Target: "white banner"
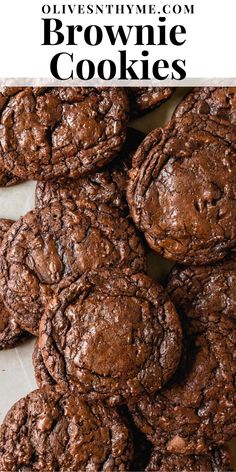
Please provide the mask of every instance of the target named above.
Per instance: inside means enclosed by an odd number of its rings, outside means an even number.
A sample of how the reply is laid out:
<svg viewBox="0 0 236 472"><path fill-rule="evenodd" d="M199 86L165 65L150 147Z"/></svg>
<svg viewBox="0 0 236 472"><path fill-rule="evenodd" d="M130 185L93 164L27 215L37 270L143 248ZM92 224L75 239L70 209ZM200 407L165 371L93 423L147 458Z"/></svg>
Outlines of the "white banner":
<svg viewBox="0 0 236 472"><path fill-rule="evenodd" d="M108 0L97 2L72 3L65 0L2 0L0 7L0 35L1 47L0 70L0 81L9 85L127 85L133 86L164 85L180 86L187 85L236 85L236 64L234 51L235 37L236 0L227 0L223 3L215 0L170 0L142 3L138 1L132 4L129 0Z"/></svg>

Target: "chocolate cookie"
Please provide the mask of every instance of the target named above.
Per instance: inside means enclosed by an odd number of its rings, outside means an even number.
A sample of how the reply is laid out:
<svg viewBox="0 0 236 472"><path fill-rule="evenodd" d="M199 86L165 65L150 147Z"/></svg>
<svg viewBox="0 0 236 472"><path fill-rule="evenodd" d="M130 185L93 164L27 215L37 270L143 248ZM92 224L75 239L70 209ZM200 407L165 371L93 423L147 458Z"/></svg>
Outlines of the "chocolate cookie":
<svg viewBox="0 0 236 472"><path fill-rule="evenodd" d="M195 115L190 115L183 118L174 120L163 129L156 129L147 136L136 152L133 159L133 168L130 172L130 178L127 190L127 196L132 218L140 230L144 232L146 238L151 248L165 257L182 263L204 264L222 259L230 248L236 245L236 126L223 126L205 118L201 118Z"/></svg>
<svg viewBox="0 0 236 472"><path fill-rule="evenodd" d="M233 470L231 460L231 456L228 448L224 447L225 448L215 449L207 454L201 455L190 455L188 456L180 454L165 454L158 449L154 449L151 458L150 462L145 471L171 472L175 471L188 472L228 472Z"/></svg>
<svg viewBox="0 0 236 472"><path fill-rule="evenodd" d="M9 173L5 167L4 159L2 154L3 152L0 142L0 186L10 186L18 184L22 181L19 177L14 176L10 171ZM0 87L0 115L1 117L1 112L4 107L7 103L11 96L15 95L15 94L21 90L21 88L19 87Z"/></svg>
<svg viewBox="0 0 236 472"><path fill-rule="evenodd" d="M38 346L38 342L36 340L33 352L32 358L34 369L35 379L38 387L42 389L49 386L54 386L56 383L50 375L44 363L41 352Z"/></svg>
<svg viewBox="0 0 236 472"><path fill-rule="evenodd" d="M179 117L190 114L195 114L201 116L205 116L217 122L236 124L236 87L201 87L201 88L193 88L179 104L174 112L174 116Z"/></svg>
<svg viewBox="0 0 236 472"><path fill-rule="evenodd" d="M0 350L3 349L10 348L16 345L27 333L23 332L19 326L13 318L8 310L4 305L2 300L0 296ZM10 228L15 221L4 219L0 219L0 245L1 245L3 238L6 233Z"/></svg>
<svg viewBox="0 0 236 472"><path fill-rule="evenodd" d="M0 246L2 243L2 241L5 235L9 230L14 223L14 221L9 219L4 219L0 218Z"/></svg>
<svg viewBox="0 0 236 472"><path fill-rule="evenodd" d="M128 95L130 99L130 103L131 113L133 116L142 114L151 110L159 106L169 98L171 97L174 92L175 88L165 87L127 87Z"/></svg>
<svg viewBox="0 0 236 472"><path fill-rule="evenodd" d="M41 320L38 341L44 363L53 379L65 389L70 388L78 392L87 394L87 398L108 399L111 403L122 402L129 397L135 398L144 392L154 393L171 378L177 367L181 352L181 329L179 319L174 307L167 297L161 286L143 274L135 275L129 272L101 270L103 271L86 273L56 298Z"/></svg>
<svg viewBox="0 0 236 472"><path fill-rule="evenodd" d="M207 452L210 447L215 444L222 445L236 434L236 394L235 390L236 372L236 326L229 318L223 317L219 314L215 314L207 323L201 321L200 317L196 320L182 316L181 318L184 336L184 347L182 359L174 377L154 398L146 395L135 405L130 407L137 425L158 448L162 448L169 453L186 454L202 454Z"/></svg>
<svg viewBox="0 0 236 472"><path fill-rule="evenodd" d="M4 241L0 251L0 290L5 304L21 327L33 334L37 334L39 320L47 303L60 283L65 284L67 279L76 278L86 271L92 269L97 269L104 266L124 268L128 267L137 272L145 269L146 261L145 252L142 244L131 223L125 218L121 216L119 211L104 205L97 205L91 202L80 202L80 209L72 200L64 201L60 200L42 209L31 211L13 225Z"/></svg>
<svg viewBox="0 0 236 472"><path fill-rule="evenodd" d="M16 176L26 179L46 180L61 177L76 177L97 169L109 162L118 154L125 141L129 107L127 93L121 88L78 87L70 88L48 88L34 89L27 87L11 98L3 107L1 115L0 136L0 144L2 148L5 167Z"/></svg>
<svg viewBox="0 0 236 472"><path fill-rule="evenodd" d="M196 266L190 266L186 268L176 265L169 276L167 289L172 300L179 311L184 313L194 319L198 319L199 315L206 321L214 319L215 315L228 317L236 321L236 253L231 253L228 257L214 265Z"/></svg>
<svg viewBox="0 0 236 472"><path fill-rule="evenodd" d="M11 97L12 97L21 91L22 91L23 88L21 87L12 87L0 86L0 114L8 102Z"/></svg>
<svg viewBox="0 0 236 472"><path fill-rule="evenodd" d="M9 173L5 167L4 158L3 160L2 154L1 143L0 145L0 187L8 187L19 184L23 182L23 179L19 179L21 178L14 176L10 171Z"/></svg>
<svg viewBox="0 0 236 472"><path fill-rule="evenodd" d="M128 172L131 167L131 163L132 155L145 136L144 133L129 127L127 130L127 139L119 156L108 166L91 175L82 177L79 179L61 179L56 181L38 182L36 189L36 207L43 207L55 200L68 199L72 199L76 201L87 198L92 201L99 203L105 203L117 207L127 213L128 209L126 198L126 189L128 176Z"/></svg>
<svg viewBox="0 0 236 472"><path fill-rule="evenodd" d="M8 413L0 430L0 468L1 472L30 470L35 471L63 472L88 471L121 471L128 470L129 464L132 457L132 440L125 422L115 409L110 409L100 403L89 403L79 397L72 396L68 393L63 395L55 390L36 390L17 402Z"/></svg>

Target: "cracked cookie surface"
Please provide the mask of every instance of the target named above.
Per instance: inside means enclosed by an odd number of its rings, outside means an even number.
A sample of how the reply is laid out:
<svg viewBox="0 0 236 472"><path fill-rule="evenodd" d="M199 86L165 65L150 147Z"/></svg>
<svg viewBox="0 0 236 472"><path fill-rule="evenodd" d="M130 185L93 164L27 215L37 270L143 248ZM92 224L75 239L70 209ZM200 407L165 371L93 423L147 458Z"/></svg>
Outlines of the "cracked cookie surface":
<svg viewBox="0 0 236 472"><path fill-rule="evenodd" d="M122 150L109 166L87 176L82 177L79 179L61 179L56 181L38 182L36 189L36 207L40 207L45 206L55 200L68 199L72 199L76 201L86 198L97 203L104 203L118 208L126 213L128 212L128 206L126 200L126 189L128 177L128 172L131 166L132 155L145 136L142 132L128 127L127 132L127 138Z"/></svg>
<svg viewBox="0 0 236 472"><path fill-rule="evenodd" d="M213 319L216 313L220 316L230 318L236 322L236 253L232 252L224 260L212 265L184 267L177 265L172 269L168 279L167 290L178 311L183 313L196 320L200 316L202 320L206 321Z"/></svg>
<svg viewBox="0 0 236 472"><path fill-rule="evenodd" d="M20 327L16 322L13 317L5 306L1 298L0 299L0 350L12 347L20 341L26 334ZM6 219L0 219L0 246L4 236L11 227L14 221Z"/></svg>
<svg viewBox="0 0 236 472"><path fill-rule="evenodd" d="M44 180L61 177L76 177L97 169L109 162L116 156L125 142L126 130L129 108L128 99L125 91L120 88L68 87L60 88L33 88L27 87L12 96L2 107L0 125L0 143L5 166L7 170L20 178L27 180L31 179Z"/></svg>
<svg viewBox="0 0 236 472"><path fill-rule="evenodd" d="M152 453L149 465L146 467L145 471L154 472L174 472L172 471L180 472L227 472L232 471L231 456L227 447L215 449L207 454L201 455L190 455L188 456L180 454L166 454L155 448Z"/></svg>
<svg viewBox="0 0 236 472"><path fill-rule="evenodd" d="M38 387L42 389L49 386L54 386L56 383L50 375L44 363L42 355L38 345L38 342L36 340L32 356L32 359L34 370L35 379Z"/></svg>
<svg viewBox="0 0 236 472"><path fill-rule="evenodd" d="M13 174L6 169L4 161L3 154L2 156L3 150L0 142L0 186L6 187L18 184L22 182L22 179L13 175ZM2 111L6 105L10 98L20 91L22 89L19 87L0 87L0 117Z"/></svg>
<svg viewBox="0 0 236 472"><path fill-rule="evenodd" d="M217 122L236 124L236 87L202 87L200 88L195 88L188 93L176 108L174 115L178 118L190 114L195 114L201 116L205 116Z"/></svg>
<svg viewBox="0 0 236 472"><path fill-rule="evenodd" d="M105 406L98 402L89 403L79 397L72 396L68 393L62 394L55 390L47 389L34 391L16 403L8 413L0 429L0 471L5 472L11 472L27 470L38 471L46 470L52 472L58 471L65 472L78 470L92 471L103 470L108 472L127 470L132 457L132 441L128 427L116 410Z"/></svg>
<svg viewBox="0 0 236 472"><path fill-rule="evenodd" d="M174 88L168 87L129 87L126 89L130 100L131 115L135 116L150 111L155 108L159 106L169 98L171 97L174 92Z"/></svg>
<svg viewBox="0 0 236 472"><path fill-rule="evenodd" d="M137 425L157 447L165 449L168 453L187 454L202 454L215 444L222 445L236 434L236 396L235 392L236 370L236 329L235 324L231 319L216 312L206 321L201 319L201 313L196 319L184 314L180 311L183 333L183 353L181 361L175 374L167 386L162 389L154 398L146 395L134 406L130 407Z"/></svg>
<svg viewBox="0 0 236 472"><path fill-rule="evenodd" d="M146 258L144 249L139 237L131 223L116 210L105 205L97 205L93 202L81 201L79 209L72 200L66 201L55 202L44 208L31 211L14 224L8 233L1 248L0 267L0 289L5 304L21 327L33 334L37 334L38 328L38 323L46 305L60 284L66 283L67 279L76 278L88 270L106 266L124 268L128 267L137 272L145 270L146 264Z"/></svg>
<svg viewBox="0 0 236 472"><path fill-rule="evenodd" d="M183 263L204 264L222 259L229 248L236 245L236 154L235 150L236 138L236 128L232 126L223 126L205 118L193 115L171 121L165 128L152 131L144 140L134 155L128 183L127 194L131 215L138 228L143 232L150 247L165 257Z"/></svg>
<svg viewBox="0 0 236 472"><path fill-rule="evenodd" d="M174 307L167 297L161 286L143 274L134 275L130 272L104 270L85 274L58 295L42 318L40 324L38 344L46 367L51 377L63 388L86 394L87 398L105 399L112 403L121 403L128 398L135 398L146 391L153 393L166 383L176 370L181 355L182 341L180 322Z"/></svg>

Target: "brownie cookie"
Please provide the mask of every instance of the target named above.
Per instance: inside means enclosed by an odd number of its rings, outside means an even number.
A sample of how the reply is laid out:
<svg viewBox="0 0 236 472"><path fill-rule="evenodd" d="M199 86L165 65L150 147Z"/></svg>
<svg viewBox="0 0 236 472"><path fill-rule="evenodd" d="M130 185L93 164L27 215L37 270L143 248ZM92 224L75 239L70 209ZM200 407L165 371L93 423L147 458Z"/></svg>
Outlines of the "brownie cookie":
<svg viewBox="0 0 236 472"><path fill-rule="evenodd" d="M72 396L68 393L63 395L55 390L48 389L34 391L16 403L8 413L0 430L0 472L31 471L67 472L84 471L127 471L132 457L132 440L127 425L115 409L108 408L100 403L89 403L79 397Z"/></svg>
<svg viewBox="0 0 236 472"><path fill-rule="evenodd" d="M4 160L2 156L1 147L1 143L0 145L0 187L8 187L19 184L23 182L23 179L20 179L20 178L13 175L12 173L7 171L5 167Z"/></svg>
<svg viewBox="0 0 236 472"><path fill-rule="evenodd" d="M18 184L22 181L20 178L15 176L6 170L5 166L2 152L1 142L0 144L0 186L10 186ZM22 89L19 87L0 87L0 115L1 117L1 112L4 107L7 103L9 101L10 97L14 95Z"/></svg>
<svg viewBox="0 0 236 472"><path fill-rule="evenodd" d="M131 113L133 116L142 114L151 110L159 106L169 98L171 97L174 92L175 88L165 87L127 87L128 95L130 99L130 103Z"/></svg>
<svg viewBox="0 0 236 472"><path fill-rule="evenodd" d="M14 221L9 219L1 219L0 217L0 246L2 243L2 241L5 235L9 230L14 223Z"/></svg>
<svg viewBox="0 0 236 472"><path fill-rule="evenodd" d="M108 399L112 403L121 402L130 397L134 399L144 392L154 393L167 382L175 371L179 361L182 347L180 322L174 307L167 297L161 286L143 274L134 275L130 272L100 270L102 271L85 273L80 279L61 292L41 319L39 333L39 345L44 363L53 379L65 389L70 388L78 392L86 394L87 398Z"/></svg>
<svg viewBox="0 0 236 472"><path fill-rule="evenodd" d="M125 141L129 107L127 93L121 88L78 87L70 88L47 88L35 89L27 87L9 99L2 109L0 129L0 144L2 148L5 167L16 176L26 179L46 180L59 177L76 177L97 169L109 162L118 154Z"/></svg>
<svg viewBox="0 0 236 472"><path fill-rule="evenodd" d="M193 88L179 104L174 112L174 116L179 117L190 114L195 114L201 116L205 116L217 122L236 124L236 87L201 87L201 88Z"/></svg>
<svg viewBox="0 0 236 472"><path fill-rule="evenodd" d="M135 154L127 190L127 196L132 218L140 230L144 232L146 238L151 248L165 257L182 263L204 264L222 259L229 249L236 245L236 127L217 125L212 121L192 115L183 118L174 120L163 129L157 129L151 132L142 143Z"/></svg>
<svg viewBox="0 0 236 472"><path fill-rule="evenodd" d="M0 350L12 348L21 341L23 337L25 337L27 333L23 331L11 315L8 310L4 305L0 298Z"/></svg>
<svg viewBox="0 0 236 472"><path fill-rule="evenodd" d="M124 268L128 267L137 272L145 269L146 263L145 251L142 244L131 223L125 218L121 216L119 211L104 205L97 205L91 202L80 202L80 208L71 200L53 203L45 208L31 211L14 224L3 242L0 252L0 290L5 304L21 327L33 334L37 334L39 320L48 301L61 283L65 284L67 279L76 278L86 271L104 266Z"/></svg>
<svg viewBox="0 0 236 472"><path fill-rule="evenodd" d="M1 112L7 104L10 98L12 97L21 91L22 91L23 87L12 87L0 86L0 114Z"/></svg>
<svg viewBox="0 0 236 472"><path fill-rule="evenodd" d="M22 331L19 326L13 318L8 310L4 305L2 300L0 296L0 350L13 347L16 344L27 334ZM1 245L3 237L10 228L15 221L4 219L0 219L0 245Z"/></svg>
<svg viewBox="0 0 236 472"><path fill-rule="evenodd" d="M117 207L127 213L128 209L126 199L126 188L128 176L128 172L131 166L132 155L146 135L143 133L132 128L127 128L127 139L119 156L108 166L91 175L82 177L79 179L61 179L56 181L38 182L36 189L36 207L43 207L55 200L68 199L72 199L76 201L87 198L98 203L105 203Z"/></svg>
<svg viewBox="0 0 236 472"><path fill-rule="evenodd" d="M38 346L38 342L36 340L35 344L32 357L33 364L35 377L38 387L42 389L49 386L54 386L56 383L50 375L44 363L41 352Z"/></svg>
<svg viewBox="0 0 236 472"><path fill-rule="evenodd" d="M222 445L236 434L236 394L235 390L236 372L236 328L231 319L216 314L206 323L201 321L199 316L198 320L181 316L184 336L184 346L182 358L176 373L167 386L163 388L159 394L152 398L146 395L134 406L131 404L130 408L138 427L143 431L156 447L161 448L169 453L186 454L199 454L206 453L210 447L215 444Z"/></svg>
<svg viewBox="0 0 236 472"><path fill-rule="evenodd" d="M151 459L149 464L144 471L172 472L174 471L179 472L228 472L233 470L231 462L231 457L229 449L225 447L219 449L215 449L207 454L201 455L188 455L190 456L179 454L165 454L158 449L154 449L152 453Z"/></svg>
<svg viewBox="0 0 236 472"><path fill-rule="evenodd" d="M196 266L190 266L186 268L176 265L170 273L167 287L170 297L179 311L188 315L189 317L197 319L200 315L201 319L209 320L214 319L215 315L228 317L236 321L236 253L231 253L228 257L214 265Z"/></svg>

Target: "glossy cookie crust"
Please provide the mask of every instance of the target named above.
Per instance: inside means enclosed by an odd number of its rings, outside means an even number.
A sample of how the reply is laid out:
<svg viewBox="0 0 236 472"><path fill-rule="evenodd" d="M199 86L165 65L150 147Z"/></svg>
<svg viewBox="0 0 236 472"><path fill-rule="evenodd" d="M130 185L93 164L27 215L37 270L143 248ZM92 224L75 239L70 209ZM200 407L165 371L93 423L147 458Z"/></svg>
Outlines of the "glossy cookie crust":
<svg viewBox="0 0 236 472"><path fill-rule="evenodd" d="M1 298L0 299L0 350L3 349L14 347L26 334L20 327L14 319L7 308L5 306ZM4 236L11 227L14 221L6 219L0 219L0 245L4 237Z"/></svg>
<svg viewBox="0 0 236 472"><path fill-rule="evenodd" d="M176 373L167 386L153 398L145 396L134 406L130 407L137 425L147 436L150 441L157 447L170 453L183 454L205 454L214 444L222 445L236 434L236 396L235 391L236 369L236 326L228 317L221 317L220 312L206 322L201 321L200 315L196 320L181 314L181 319L183 330L184 347L181 361Z"/></svg>
<svg viewBox="0 0 236 472"><path fill-rule="evenodd" d="M164 128L154 130L147 136L138 149L133 158L133 167L129 174L130 178L127 190L127 196L132 218L138 227L144 234L150 247L165 257L186 264L204 264L222 259L230 248L236 245L236 126L224 126L195 115L191 115L183 118L174 120Z"/></svg>
<svg viewBox="0 0 236 472"><path fill-rule="evenodd" d="M136 116L147 112L152 110L156 108L171 97L175 89L170 87L129 87L126 89L130 100L131 115Z"/></svg>
<svg viewBox="0 0 236 472"><path fill-rule="evenodd" d="M118 208L126 214L128 213L128 207L126 199L126 191L128 176L128 172L131 168L132 156L134 152L145 137L144 133L132 128L127 128L127 138L122 150L109 166L87 176L82 177L78 179L57 179L56 181L38 182L36 189L36 197L35 199L36 207L43 207L56 200L71 199L75 201L79 204L80 200L88 199L97 203L105 203L113 207Z"/></svg>
<svg viewBox="0 0 236 472"><path fill-rule="evenodd" d="M144 392L153 393L166 383L176 370L181 354L182 341L180 322L174 307L167 297L161 286L143 274L134 275L130 272L101 270L97 272L86 273L68 288L62 291L42 318L40 324L38 344L46 367L50 375L62 388L75 390L87 395L87 398L105 399L112 403L122 403L128 397L131 401Z"/></svg>
<svg viewBox="0 0 236 472"><path fill-rule="evenodd" d="M236 253L232 252L223 260L213 265L195 266L184 267L177 265L174 267L169 275L167 287L169 295L180 313L186 314L193 319L200 318L206 322L213 320L215 316L230 318L235 322L236 320Z"/></svg>
<svg viewBox="0 0 236 472"><path fill-rule="evenodd" d="M79 207L71 200L64 200L60 202L55 202L42 209L34 210L28 213L12 226L1 248L0 267L0 289L5 304L21 327L33 334L37 334L39 320L48 302L60 284L66 284L68 280L75 279L88 270L106 266L124 268L128 267L137 272L145 270L146 264L145 252L141 241L131 223L116 209L86 201L80 203Z"/></svg>
<svg viewBox="0 0 236 472"><path fill-rule="evenodd" d="M0 471L11 472L27 470L53 472L57 470L64 472L84 470L89 471L124 471L128 469L132 454L132 440L127 425L115 409L110 409L97 402L92 404L79 397L72 396L68 393L63 394L51 389L34 391L16 403L8 413L0 429Z"/></svg>
<svg viewBox="0 0 236 472"><path fill-rule="evenodd" d="M0 145L0 186L10 186L18 184L22 182L23 181L19 177L15 176L10 172L9 172L5 166L5 164L3 156L3 150L1 144ZM18 93L21 89L20 87L2 87L4 86L0 87L0 116L1 118L1 113L4 108L11 97Z"/></svg>
<svg viewBox="0 0 236 472"><path fill-rule="evenodd" d="M35 379L38 387L41 389L46 388L44 387L54 386L56 383L52 377L50 375L44 363L42 355L38 345L38 341L36 341L35 344L32 356L32 359L34 370Z"/></svg>
<svg viewBox="0 0 236 472"><path fill-rule="evenodd" d="M157 449L154 449L149 464L144 471L153 472L180 472L228 472L233 470L230 453L226 446L223 448L215 449L207 454L201 455L190 455L188 456L180 454L166 454Z"/></svg>
<svg viewBox="0 0 236 472"><path fill-rule="evenodd" d="M195 88L190 91L178 105L173 115L178 118L186 115L193 114L206 117L220 123L229 124L236 124L236 87L202 87L200 88Z"/></svg>
<svg viewBox="0 0 236 472"><path fill-rule="evenodd" d="M61 177L76 177L94 171L111 161L119 152L125 141L127 124L129 112L129 105L126 93L122 88L67 87L61 88L36 88L26 87L13 96L2 108L0 124L0 143L5 166L7 170L22 179L46 180Z"/></svg>

